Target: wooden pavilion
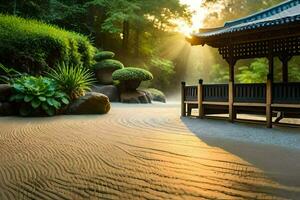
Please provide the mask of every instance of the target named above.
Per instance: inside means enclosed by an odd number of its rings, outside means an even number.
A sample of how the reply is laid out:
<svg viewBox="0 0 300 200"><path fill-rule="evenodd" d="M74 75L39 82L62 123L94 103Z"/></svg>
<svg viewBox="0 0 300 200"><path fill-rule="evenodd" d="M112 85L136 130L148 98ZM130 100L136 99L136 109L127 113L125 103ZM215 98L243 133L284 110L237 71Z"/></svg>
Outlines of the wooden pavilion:
<svg viewBox="0 0 300 200"><path fill-rule="evenodd" d="M199 33L193 35L188 41L193 45L208 45L215 48L218 48L219 52L229 65L229 84L204 85L202 80L200 80L198 86L186 86L184 82L182 84L182 116L190 115L192 107L199 109L199 117L202 118L208 114L229 114L229 119L232 123L236 118L237 113L256 114L262 114L266 116L266 121L267 127L271 128L273 123L272 119L277 116L276 122L280 121L283 117L300 117L300 83L291 83L288 79L288 62L293 56L300 55L300 0L290 0L269 9L257 13L238 20L225 23L224 27L209 29L201 29ZM241 59L258 58L266 57L269 62L269 72L266 84L235 84L234 75L234 68L237 61ZM277 57L282 61L282 83L273 83L274 69L274 58Z"/></svg>

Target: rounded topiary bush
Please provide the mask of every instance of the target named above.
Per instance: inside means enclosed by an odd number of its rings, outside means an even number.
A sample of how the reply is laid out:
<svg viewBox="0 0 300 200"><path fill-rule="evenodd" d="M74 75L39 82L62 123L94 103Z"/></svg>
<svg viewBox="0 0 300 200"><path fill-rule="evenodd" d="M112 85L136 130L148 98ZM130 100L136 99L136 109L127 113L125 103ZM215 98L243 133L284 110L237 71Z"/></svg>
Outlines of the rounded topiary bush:
<svg viewBox="0 0 300 200"><path fill-rule="evenodd" d="M95 64L94 66L96 78L97 79L99 83L108 85L113 83L112 74L116 70L124 68L124 65L119 61L111 59L105 59Z"/></svg>
<svg viewBox="0 0 300 200"><path fill-rule="evenodd" d="M102 51L98 53L94 56L95 61L99 62L106 59L110 59L114 58L115 54L114 52L108 51Z"/></svg>
<svg viewBox="0 0 300 200"><path fill-rule="evenodd" d="M101 69L112 69L116 70L124 68L124 65L119 61L111 59L108 59L101 61L94 65L94 67L96 70Z"/></svg>
<svg viewBox="0 0 300 200"><path fill-rule="evenodd" d="M139 86L142 81L146 81L151 80L153 79L153 75L148 71L144 69L139 68L127 67L129 68L125 68L118 70L116 70L112 75L113 80L119 80L123 90L136 90Z"/></svg>

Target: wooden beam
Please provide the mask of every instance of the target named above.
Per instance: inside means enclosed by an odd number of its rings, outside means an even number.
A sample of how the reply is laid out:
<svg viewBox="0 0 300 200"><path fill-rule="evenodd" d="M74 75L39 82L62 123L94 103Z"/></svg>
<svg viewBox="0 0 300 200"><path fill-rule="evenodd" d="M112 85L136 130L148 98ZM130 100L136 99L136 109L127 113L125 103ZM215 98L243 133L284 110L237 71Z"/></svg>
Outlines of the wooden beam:
<svg viewBox="0 0 300 200"><path fill-rule="evenodd" d="M183 82L181 84L181 116L184 117L186 116L186 110L185 95L185 88L186 84L187 83Z"/></svg>
<svg viewBox="0 0 300 200"><path fill-rule="evenodd" d="M203 119L202 118L204 117L204 113L203 100L203 81L201 78L198 83L198 108L199 118Z"/></svg>

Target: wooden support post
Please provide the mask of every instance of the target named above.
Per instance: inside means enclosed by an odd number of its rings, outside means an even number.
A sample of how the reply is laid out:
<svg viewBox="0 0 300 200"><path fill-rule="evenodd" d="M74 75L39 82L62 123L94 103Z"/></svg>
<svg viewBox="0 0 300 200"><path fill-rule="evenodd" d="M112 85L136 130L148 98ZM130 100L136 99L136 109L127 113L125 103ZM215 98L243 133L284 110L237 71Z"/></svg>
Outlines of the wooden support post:
<svg viewBox="0 0 300 200"><path fill-rule="evenodd" d="M185 95L185 88L186 84L187 83L183 82L181 84L181 116L184 117L186 116L186 110Z"/></svg>
<svg viewBox="0 0 300 200"><path fill-rule="evenodd" d="M229 116L229 121L233 123L236 118L236 112L234 106L235 87L234 72L234 67L236 63L236 61L231 55L231 58L227 61L229 64L229 83L228 87L229 89L228 94Z"/></svg>
<svg viewBox="0 0 300 200"><path fill-rule="evenodd" d="M270 40L269 47L269 54L268 58L269 64L269 73L267 77L266 94L266 124L267 128L272 128L272 93L274 74L274 63L273 48L273 44Z"/></svg>
<svg viewBox="0 0 300 200"><path fill-rule="evenodd" d="M203 100L203 81L204 80L200 79L198 85L198 109L199 117L201 120L204 116Z"/></svg>
<svg viewBox="0 0 300 200"><path fill-rule="evenodd" d="M271 75L272 74L268 74L267 84L266 91L267 95L266 93L266 118L267 128L272 128L272 106L271 108L272 102L272 84L273 86L272 81L273 83Z"/></svg>

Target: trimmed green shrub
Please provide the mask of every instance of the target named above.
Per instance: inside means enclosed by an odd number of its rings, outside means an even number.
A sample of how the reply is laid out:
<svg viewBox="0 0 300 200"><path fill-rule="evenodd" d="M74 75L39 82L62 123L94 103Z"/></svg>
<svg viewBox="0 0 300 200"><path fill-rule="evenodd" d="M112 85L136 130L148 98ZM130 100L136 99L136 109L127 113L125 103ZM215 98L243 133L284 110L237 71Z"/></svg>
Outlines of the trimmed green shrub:
<svg viewBox="0 0 300 200"><path fill-rule="evenodd" d="M77 33L64 30L55 26L46 24L35 20L24 19L19 17L0 14L0 61L6 66L10 66L21 72L26 72L32 74L40 74L49 67L54 67L57 63L66 62L72 63L74 65L82 63L84 67L92 67L95 49L92 45L87 37Z"/></svg>
<svg viewBox="0 0 300 200"><path fill-rule="evenodd" d="M144 69L131 67L127 67L129 68L118 69L120 70L115 71L112 75L113 80L126 81L132 80L143 81L151 80L153 79L153 75L148 71Z"/></svg>
<svg viewBox="0 0 300 200"><path fill-rule="evenodd" d="M102 61L101 61L94 65L95 70L102 69L115 69L115 70L124 68L124 65L119 61L111 59L107 59Z"/></svg>
<svg viewBox="0 0 300 200"><path fill-rule="evenodd" d="M49 76L57 82L61 90L67 93L72 100L84 95L86 91L90 91L90 89L95 80L92 73L87 69L82 67L82 65L80 65L74 66L63 63L59 65L49 73Z"/></svg>
<svg viewBox="0 0 300 200"><path fill-rule="evenodd" d="M110 59L114 58L115 54L114 52L108 51L101 51L103 52L96 53L96 55L94 57L95 61L99 62L106 59Z"/></svg>
<svg viewBox="0 0 300 200"><path fill-rule="evenodd" d="M14 80L14 83L12 84L14 95L11 96L10 100L16 102L21 103L20 114L24 116L32 115L36 111L40 109L42 110L50 116L54 115L58 109L62 108L65 105L69 104L68 96L64 92L60 91L55 81L51 79L43 77L24 76Z"/></svg>

